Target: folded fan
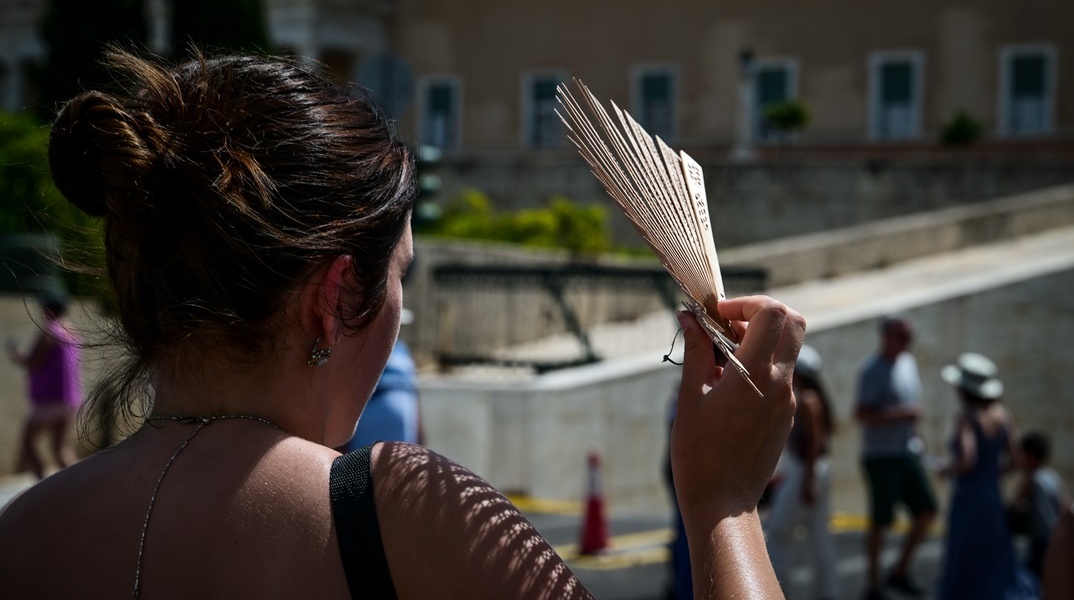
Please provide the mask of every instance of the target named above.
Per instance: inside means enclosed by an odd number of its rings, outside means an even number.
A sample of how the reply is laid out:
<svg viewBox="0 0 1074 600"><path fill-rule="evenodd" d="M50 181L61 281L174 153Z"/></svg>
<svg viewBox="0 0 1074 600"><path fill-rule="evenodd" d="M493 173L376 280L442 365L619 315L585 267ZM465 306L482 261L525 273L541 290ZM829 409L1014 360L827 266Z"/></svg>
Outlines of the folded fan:
<svg viewBox="0 0 1074 600"><path fill-rule="evenodd" d="M556 110L568 129L568 135L601 183L687 296L684 306L695 315L714 343L757 393L762 394L751 380L747 371L733 353L738 336L730 324L717 310L717 302L726 298L713 237L701 166L684 152L675 152L658 137L651 136L627 113L613 103L611 115L580 80L574 78L573 83L579 100L563 84L557 87L557 99L563 111Z"/></svg>

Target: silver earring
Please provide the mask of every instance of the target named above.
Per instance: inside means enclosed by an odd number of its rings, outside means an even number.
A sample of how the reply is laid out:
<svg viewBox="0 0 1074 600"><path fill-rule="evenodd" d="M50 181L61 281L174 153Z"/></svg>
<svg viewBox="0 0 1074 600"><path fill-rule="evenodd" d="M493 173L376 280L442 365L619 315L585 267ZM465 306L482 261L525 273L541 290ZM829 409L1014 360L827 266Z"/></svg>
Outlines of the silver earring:
<svg viewBox="0 0 1074 600"><path fill-rule="evenodd" d="M313 367L317 367L324 366L328 361L332 352L332 348L329 346L322 348L317 348L322 338L318 337L310 353L310 357L307 363L308 366Z"/></svg>

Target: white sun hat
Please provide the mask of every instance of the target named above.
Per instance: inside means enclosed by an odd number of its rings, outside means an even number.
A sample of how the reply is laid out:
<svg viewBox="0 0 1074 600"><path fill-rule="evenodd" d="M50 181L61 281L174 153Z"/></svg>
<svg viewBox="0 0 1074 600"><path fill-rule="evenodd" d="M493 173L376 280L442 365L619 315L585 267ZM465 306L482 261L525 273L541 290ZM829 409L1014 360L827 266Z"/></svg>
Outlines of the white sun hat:
<svg viewBox="0 0 1074 600"><path fill-rule="evenodd" d="M945 366L941 371L942 378L948 383L973 395L986 400L996 400L1003 394L1003 385L998 376L998 370L994 362L979 353L969 352L959 356L957 363Z"/></svg>

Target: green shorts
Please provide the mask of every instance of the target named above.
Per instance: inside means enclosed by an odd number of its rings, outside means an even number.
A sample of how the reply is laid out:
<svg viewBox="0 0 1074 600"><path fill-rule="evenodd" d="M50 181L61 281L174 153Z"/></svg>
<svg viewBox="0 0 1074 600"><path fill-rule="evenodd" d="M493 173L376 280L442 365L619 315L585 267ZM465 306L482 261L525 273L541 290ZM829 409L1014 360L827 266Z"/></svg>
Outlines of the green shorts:
<svg viewBox="0 0 1074 600"><path fill-rule="evenodd" d="M909 455L897 457L864 458L862 464L869 486L869 494L871 510L871 521L874 526L886 527L893 522L896 503L902 502L914 517L937 511L937 503L926 474L917 456Z"/></svg>

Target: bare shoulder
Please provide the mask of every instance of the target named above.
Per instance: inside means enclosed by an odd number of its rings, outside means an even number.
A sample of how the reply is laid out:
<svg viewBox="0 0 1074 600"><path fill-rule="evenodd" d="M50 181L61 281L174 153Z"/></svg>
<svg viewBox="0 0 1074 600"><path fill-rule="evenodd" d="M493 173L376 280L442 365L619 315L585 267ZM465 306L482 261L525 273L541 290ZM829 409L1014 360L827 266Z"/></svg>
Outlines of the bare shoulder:
<svg viewBox="0 0 1074 600"><path fill-rule="evenodd" d="M0 509L0 539L6 543L12 536L35 530L40 531L36 521L41 517L62 514L74 499L84 496L93 479L93 472L97 466L96 456L92 455L86 459L50 476L26 489L16 496L5 506Z"/></svg>
<svg viewBox="0 0 1074 600"><path fill-rule="evenodd" d="M1012 414L1005 405L1000 402L995 402L993 405L995 411L998 419L1006 428L1011 429L1015 426L1014 419Z"/></svg>
<svg viewBox="0 0 1074 600"><path fill-rule="evenodd" d="M399 442L383 442L372 446L372 465L379 496L380 490L395 490L399 486L415 486L411 479L415 474L422 478L433 478L442 481L463 479L472 483L479 478L466 468L439 454L423 446ZM487 482L480 480L483 485L488 486Z"/></svg>
<svg viewBox="0 0 1074 600"><path fill-rule="evenodd" d="M258 463L257 469L263 476L279 485L284 486L296 495L301 495L319 498L324 497L330 469L334 460L340 456L339 452L319 444L296 437L287 437L281 439L265 451Z"/></svg>
<svg viewBox="0 0 1074 600"><path fill-rule="evenodd" d="M117 493L110 504L103 503L98 511L89 510L93 497L100 495L100 487L94 484L93 472L99 463L91 457L35 484L8 503L0 513L0 546L6 550L0 553L0 581L5 581L4 592L16 597L31 597L46 593L42 581L53 585L63 578L45 579L47 566L77 563L79 550L91 547L91 543L106 544L129 531L114 519L115 515L131 509ZM107 523L113 527L98 527Z"/></svg>
<svg viewBox="0 0 1074 600"><path fill-rule="evenodd" d="M1009 437L1013 434L1015 426L1013 418L1011 414L1003 404L999 402L994 402L978 414L978 419L981 427L987 436L992 437L998 432L1005 432Z"/></svg>
<svg viewBox="0 0 1074 600"><path fill-rule="evenodd" d="M500 493L487 482L466 468L426 448L402 443L384 443L373 448L373 477L378 514L390 569L400 597L537 598L590 598L566 565L523 515Z"/></svg>
<svg viewBox="0 0 1074 600"><path fill-rule="evenodd" d="M421 507L426 501L440 506L441 515L457 510L461 514L469 512L479 506L495 506L504 511L517 512L514 506L488 482L465 467L425 447L399 442L388 442L375 445L371 457L373 477L377 502L407 498L414 505Z"/></svg>
<svg viewBox="0 0 1074 600"><path fill-rule="evenodd" d="M0 580L26 586L26 596L74 597L73 584L100 591L99 598L128 595L151 505L153 518L145 553L146 583L151 586L159 577L158 566L171 565L183 572L213 573L213 585L228 586L227 577L245 578L249 590L268 582L246 576L266 569L304 574L286 581L326 592L315 597L333 597L335 588L345 588L334 543L328 489L329 469L338 453L317 444L281 434L236 441L235 430L222 423L185 448L162 474L189 432L177 426L137 435L117 447L97 453L50 477L20 495L0 516L0 543L5 548L18 548L18 552L0 552ZM64 572L71 577L48 577L51 572ZM209 585L204 577L197 585Z"/></svg>
<svg viewBox="0 0 1074 600"><path fill-rule="evenodd" d="M7 502L6 506L0 507L0 543L5 547L12 547L12 542L17 543L17 537L25 528L19 525L25 525L32 516L36 508L42 504L38 501L34 501L34 497L39 495L38 487L42 484L21 491Z"/></svg>

